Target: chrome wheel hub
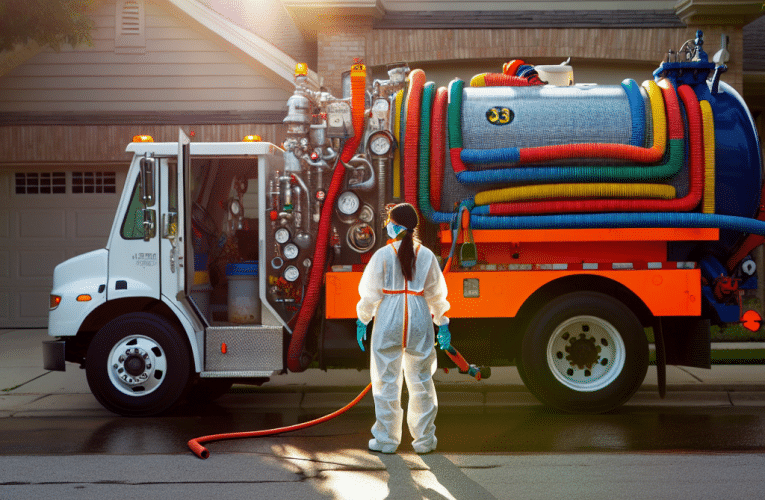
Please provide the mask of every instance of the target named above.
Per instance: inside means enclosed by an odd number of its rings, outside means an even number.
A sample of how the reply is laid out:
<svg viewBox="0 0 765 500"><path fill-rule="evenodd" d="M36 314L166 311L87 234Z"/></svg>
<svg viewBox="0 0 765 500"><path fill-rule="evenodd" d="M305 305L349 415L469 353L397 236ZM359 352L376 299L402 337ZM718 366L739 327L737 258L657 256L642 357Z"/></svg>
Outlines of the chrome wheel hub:
<svg viewBox="0 0 765 500"><path fill-rule="evenodd" d="M554 331L549 340L547 350L547 363L554 377L562 384L570 389L581 392L591 392L599 390L614 382L621 373L624 367L626 352L624 341L616 328L607 321L599 317L586 315L570 318L559 325Z"/></svg>
<svg viewBox="0 0 765 500"><path fill-rule="evenodd" d="M110 380L117 389L124 394L132 396L142 396L150 393L157 389L164 379L167 366L166 357L160 345L152 339L147 337L134 335L125 338L115 344L108 357L108 372Z"/></svg>

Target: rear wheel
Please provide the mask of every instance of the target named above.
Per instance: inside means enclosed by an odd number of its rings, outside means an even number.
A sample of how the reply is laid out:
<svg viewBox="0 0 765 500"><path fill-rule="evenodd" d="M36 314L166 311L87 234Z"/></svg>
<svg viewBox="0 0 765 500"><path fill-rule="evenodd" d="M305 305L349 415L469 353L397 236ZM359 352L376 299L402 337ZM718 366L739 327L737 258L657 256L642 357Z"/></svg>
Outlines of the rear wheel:
<svg viewBox="0 0 765 500"><path fill-rule="evenodd" d="M520 374L529 389L541 402L564 411L594 413L609 411L623 405L643 383L648 365L648 344L641 323L627 306L607 295L595 292L575 292L558 297L540 309L531 320L522 341Z"/></svg>
<svg viewBox="0 0 765 500"><path fill-rule="evenodd" d="M190 351L186 341L167 320L157 315L141 312L127 314L114 319L99 330L91 342L86 356L86 375L92 393L103 406L113 412L127 416L146 416L158 414L170 408L184 395L191 372Z"/></svg>

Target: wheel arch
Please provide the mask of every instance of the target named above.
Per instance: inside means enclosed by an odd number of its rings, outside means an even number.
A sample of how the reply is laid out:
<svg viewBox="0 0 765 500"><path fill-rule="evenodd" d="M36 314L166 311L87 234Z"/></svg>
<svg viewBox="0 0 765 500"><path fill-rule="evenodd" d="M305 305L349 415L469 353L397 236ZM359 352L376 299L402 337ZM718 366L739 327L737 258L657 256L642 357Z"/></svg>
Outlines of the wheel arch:
<svg viewBox="0 0 765 500"><path fill-rule="evenodd" d="M572 292L585 291L601 292L610 295L625 304L638 318L644 327L652 326L654 317L646 304L636 294L623 284L606 277L587 274L580 274L558 278L545 284L528 297L521 306L515 318L518 326L512 340L512 351L514 355L518 355L523 335L530 320L542 306L558 297Z"/></svg>
<svg viewBox="0 0 765 500"><path fill-rule="evenodd" d="M120 299L109 300L91 312L82 323L75 337L65 339L67 343L66 355L67 361L78 362L84 367L86 362L86 353L89 345L95 334L105 325L114 318L133 312L147 312L158 315L170 322L177 332L185 334L185 339L190 349L192 365L198 374L202 368L202 356L195 339L193 328L187 321L183 321L172 307L164 301L149 297L132 297Z"/></svg>

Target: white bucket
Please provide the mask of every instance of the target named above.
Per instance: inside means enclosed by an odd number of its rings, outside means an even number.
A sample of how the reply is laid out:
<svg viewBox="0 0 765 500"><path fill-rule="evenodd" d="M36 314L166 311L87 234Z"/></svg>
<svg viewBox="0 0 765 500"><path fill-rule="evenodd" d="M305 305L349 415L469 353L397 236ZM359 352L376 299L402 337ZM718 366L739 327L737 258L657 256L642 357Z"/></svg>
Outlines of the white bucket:
<svg viewBox="0 0 765 500"><path fill-rule="evenodd" d="M226 271L228 282L228 319L230 323L247 324L259 324L261 319L258 279L258 262L245 262L226 265Z"/></svg>
<svg viewBox="0 0 765 500"><path fill-rule="evenodd" d="M538 73L540 79L551 85L560 86L570 86L574 85L574 79L572 66L567 65L538 65L533 67Z"/></svg>

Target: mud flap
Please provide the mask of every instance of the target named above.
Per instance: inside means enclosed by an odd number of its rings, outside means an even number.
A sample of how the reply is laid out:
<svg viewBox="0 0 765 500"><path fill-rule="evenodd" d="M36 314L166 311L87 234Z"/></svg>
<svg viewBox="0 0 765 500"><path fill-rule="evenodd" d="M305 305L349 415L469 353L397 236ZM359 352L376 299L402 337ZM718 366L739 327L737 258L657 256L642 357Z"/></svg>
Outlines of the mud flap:
<svg viewBox="0 0 765 500"><path fill-rule="evenodd" d="M711 333L709 320L692 317L663 317L662 322L662 327L666 352L666 364L711 369Z"/></svg>
<svg viewBox="0 0 765 500"><path fill-rule="evenodd" d="M660 398L664 398L666 391L666 365L675 365L711 369L711 336L709 320L692 317L661 317L654 330L656 353L657 379Z"/></svg>

